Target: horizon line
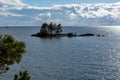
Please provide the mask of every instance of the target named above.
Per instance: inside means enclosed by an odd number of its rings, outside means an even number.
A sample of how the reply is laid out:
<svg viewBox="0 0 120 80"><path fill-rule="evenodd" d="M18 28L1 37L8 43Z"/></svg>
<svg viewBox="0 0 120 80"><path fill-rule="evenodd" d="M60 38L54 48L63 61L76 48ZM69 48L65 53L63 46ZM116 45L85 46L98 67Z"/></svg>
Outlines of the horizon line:
<svg viewBox="0 0 120 80"><path fill-rule="evenodd" d="M73 26L75 25L70 26L66 25L68 26L64 26L62 27L120 27L120 25L114 25L102 26L104 25L98 26L94 26L90 25L92 26L87 26L83 25L83 26L82 25L78 26ZM35 25L31 26L27 25L23 26L25 25L18 25L20 26L15 25L13 26L0 26L1 28L3 28L1 27L6 28L19 27L40 27L42 26Z"/></svg>

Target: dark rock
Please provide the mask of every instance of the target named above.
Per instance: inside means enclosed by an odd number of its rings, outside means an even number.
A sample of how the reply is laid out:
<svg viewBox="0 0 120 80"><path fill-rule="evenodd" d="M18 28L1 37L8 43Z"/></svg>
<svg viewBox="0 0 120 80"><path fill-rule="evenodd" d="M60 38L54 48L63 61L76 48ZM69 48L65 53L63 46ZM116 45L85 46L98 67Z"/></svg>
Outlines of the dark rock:
<svg viewBox="0 0 120 80"><path fill-rule="evenodd" d="M36 33L38 34L33 34L30 36L42 37L47 37L49 35L41 33Z"/></svg>
<svg viewBox="0 0 120 80"><path fill-rule="evenodd" d="M57 37L74 37L81 36L86 37L93 36L100 37L104 37L104 35L97 34L97 35L90 33L89 33L78 35L71 33L58 34L46 34L39 33L35 34L30 35L32 36L44 38L48 38Z"/></svg>
<svg viewBox="0 0 120 80"><path fill-rule="evenodd" d="M80 36L95 36L95 35L91 33L88 33L79 35Z"/></svg>
<svg viewBox="0 0 120 80"><path fill-rule="evenodd" d="M102 35L99 34L95 36L99 37L104 37L106 35Z"/></svg>
<svg viewBox="0 0 120 80"><path fill-rule="evenodd" d="M102 35L99 34L95 36L99 37Z"/></svg>
<svg viewBox="0 0 120 80"><path fill-rule="evenodd" d="M68 33L67 36L69 37L71 37L76 36L72 33Z"/></svg>

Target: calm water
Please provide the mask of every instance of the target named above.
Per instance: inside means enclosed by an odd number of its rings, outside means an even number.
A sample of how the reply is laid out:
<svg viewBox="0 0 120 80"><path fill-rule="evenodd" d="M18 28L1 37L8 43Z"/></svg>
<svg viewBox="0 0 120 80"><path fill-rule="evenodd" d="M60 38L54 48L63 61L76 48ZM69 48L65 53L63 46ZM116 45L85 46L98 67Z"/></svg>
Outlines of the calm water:
<svg viewBox="0 0 120 80"><path fill-rule="evenodd" d="M5 34L12 34L15 38L16 39L20 41L24 41L26 44L26 52L23 56L22 61L18 64L12 65L9 71L6 73L0 76L0 80L12 80L15 73L19 72L21 70L28 70L31 76L31 80L120 80L120 28L109 28L101 27L103 28L97 27L68 27L64 28L64 32L77 32L77 34L89 32L96 34L103 34L106 36L104 37L82 37L66 38L68 37L60 38L56 38L40 39L42 38L31 37L30 35L35 33L39 31L39 27L24 27L18 28L15 27L11 28L0 28L0 33Z"/></svg>

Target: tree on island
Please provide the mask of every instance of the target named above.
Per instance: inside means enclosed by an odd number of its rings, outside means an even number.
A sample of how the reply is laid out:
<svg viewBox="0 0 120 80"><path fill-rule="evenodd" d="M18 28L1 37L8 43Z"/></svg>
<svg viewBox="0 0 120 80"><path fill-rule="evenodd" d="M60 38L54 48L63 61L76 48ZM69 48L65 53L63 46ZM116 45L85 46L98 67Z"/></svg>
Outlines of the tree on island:
<svg viewBox="0 0 120 80"><path fill-rule="evenodd" d="M56 25L56 23L51 22L50 24L46 23L43 23L40 29L40 30L41 31L36 34L32 34L31 36L41 37L42 38L46 38L59 37L72 37L77 36L75 32L75 34L73 33L60 33L63 31L62 28L61 24Z"/></svg>
<svg viewBox="0 0 120 80"><path fill-rule="evenodd" d="M46 23L43 23L40 30L40 34L43 36L49 35L58 34L63 31L62 30L61 24L56 25L54 22L54 25L52 21L50 24Z"/></svg>
<svg viewBox="0 0 120 80"><path fill-rule="evenodd" d="M47 29L48 25L47 23L43 23L40 30L41 35L45 36L46 35L48 34L48 27Z"/></svg>
<svg viewBox="0 0 120 80"><path fill-rule="evenodd" d="M57 25L55 30L57 34L61 33L62 31L62 29L61 24L59 24Z"/></svg>

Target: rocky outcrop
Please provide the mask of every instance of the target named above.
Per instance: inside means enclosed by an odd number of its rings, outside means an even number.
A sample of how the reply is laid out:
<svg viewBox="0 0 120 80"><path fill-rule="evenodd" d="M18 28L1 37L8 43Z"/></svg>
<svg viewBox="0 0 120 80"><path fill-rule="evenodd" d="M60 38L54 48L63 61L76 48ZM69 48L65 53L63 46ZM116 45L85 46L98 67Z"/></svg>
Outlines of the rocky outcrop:
<svg viewBox="0 0 120 80"><path fill-rule="evenodd" d="M91 33L88 33L79 35L80 36L95 36L95 35Z"/></svg>
<svg viewBox="0 0 120 80"><path fill-rule="evenodd" d="M104 37L104 35L97 34L97 35L90 33L82 34L78 35L71 33L69 33L65 34L67 33L57 34L48 34L36 33L38 34L33 34L30 36L40 37L44 37L42 38L47 37L45 38L49 37L47 38L52 37L88 37L93 36L100 37Z"/></svg>

